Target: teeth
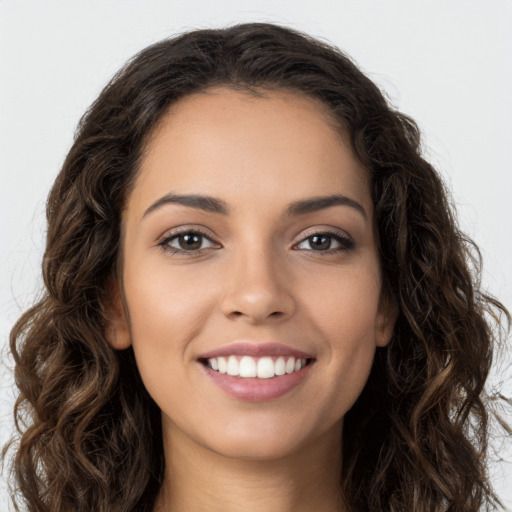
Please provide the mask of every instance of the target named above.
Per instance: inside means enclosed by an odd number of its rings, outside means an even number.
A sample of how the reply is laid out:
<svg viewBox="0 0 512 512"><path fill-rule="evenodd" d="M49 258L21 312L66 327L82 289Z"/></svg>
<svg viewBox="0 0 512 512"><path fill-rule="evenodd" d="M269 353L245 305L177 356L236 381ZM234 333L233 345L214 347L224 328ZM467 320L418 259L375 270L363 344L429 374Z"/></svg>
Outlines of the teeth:
<svg viewBox="0 0 512 512"><path fill-rule="evenodd" d="M275 376L275 368L274 363L270 357L263 357L258 360L257 367L257 375L259 379L267 378L271 378Z"/></svg>
<svg viewBox="0 0 512 512"><path fill-rule="evenodd" d="M240 361L239 366L239 376L247 378L252 377L257 377L257 368L256 361L251 357L247 356L243 356ZM212 367L213 369L213 364Z"/></svg>
<svg viewBox="0 0 512 512"><path fill-rule="evenodd" d="M227 371L227 363L225 358L223 357L219 357L218 360L218 364L219 372L225 374ZM210 365L213 369L213 366L210 362Z"/></svg>
<svg viewBox="0 0 512 512"><path fill-rule="evenodd" d="M230 375L235 376L239 375L239 363L236 357L234 356L230 356L227 363L227 374Z"/></svg>
<svg viewBox="0 0 512 512"><path fill-rule="evenodd" d="M285 361L283 357L280 357L276 360L275 365L275 375L279 375L277 376L284 375L286 372L286 365Z"/></svg>
<svg viewBox="0 0 512 512"><path fill-rule="evenodd" d="M285 370L287 374L293 373L295 368L295 360L293 357L288 359L286 363Z"/></svg>
<svg viewBox="0 0 512 512"><path fill-rule="evenodd" d="M307 360L291 357L277 357L275 360L271 357L254 358L250 356L243 356L240 358L234 355L227 357L210 358L207 362L209 367L214 370L226 374L243 378L255 378L266 379L292 373L298 371L306 365Z"/></svg>

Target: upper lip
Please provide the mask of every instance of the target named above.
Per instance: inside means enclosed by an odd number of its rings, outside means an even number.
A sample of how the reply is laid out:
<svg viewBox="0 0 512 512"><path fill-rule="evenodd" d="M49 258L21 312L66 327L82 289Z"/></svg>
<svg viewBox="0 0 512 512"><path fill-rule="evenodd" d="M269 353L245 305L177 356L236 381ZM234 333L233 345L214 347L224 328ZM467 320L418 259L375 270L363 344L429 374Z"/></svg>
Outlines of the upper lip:
<svg viewBox="0 0 512 512"><path fill-rule="evenodd" d="M281 343L257 343L244 341L229 344L212 350L200 355L199 359L209 359L219 357L234 355L243 356L245 355L254 357L275 356L285 356L306 359L313 359L312 355Z"/></svg>

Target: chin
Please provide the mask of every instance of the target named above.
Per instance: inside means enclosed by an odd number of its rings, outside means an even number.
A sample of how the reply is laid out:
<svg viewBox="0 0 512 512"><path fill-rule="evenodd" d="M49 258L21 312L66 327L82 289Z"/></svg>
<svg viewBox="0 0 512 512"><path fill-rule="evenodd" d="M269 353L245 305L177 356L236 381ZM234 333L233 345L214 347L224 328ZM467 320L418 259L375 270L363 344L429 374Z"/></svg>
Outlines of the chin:
<svg viewBox="0 0 512 512"><path fill-rule="evenodd" d="M333 438L337 440L341 439L341 420L323 428L319 428L318 425L308 425L305 419L293 422L289 421L285 422L278 418L267 418L266 421L259 422L255 421L244 424L240 421L235 424L231 424L221 429L218 435L213 436L214 430L210 431L208 438L202 445L225 457L241 460L252 461L274 461L297 455L309 446L318 446L329 439L331 448Z"/></svg>
<svg viewBox="0 0 512 512"><path fill-rule="evenodd" d="M226 443L218 444L212 448L218 454L228 458L240 460L265 462L274 461L286 458L300 451L302 445L295 440L291 439L284 439L282 437L274 439L256 440L252 438L250 439L228 439Z"/></svg>

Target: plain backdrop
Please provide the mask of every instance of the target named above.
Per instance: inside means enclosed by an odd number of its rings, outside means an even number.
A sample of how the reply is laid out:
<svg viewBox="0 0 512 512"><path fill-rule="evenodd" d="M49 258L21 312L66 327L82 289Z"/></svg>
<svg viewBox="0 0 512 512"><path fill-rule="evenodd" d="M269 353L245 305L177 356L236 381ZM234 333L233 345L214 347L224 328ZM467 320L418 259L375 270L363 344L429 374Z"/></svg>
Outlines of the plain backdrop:
<svg viewBox="0 0 512 512"><path fill-rule="evenodd" d="M0 0L0 218L1 228L0 273L0 346L3 362L0 378L0 443L4 442L12 429L11 412L14 394L7 347L9 329L20 313L32 303L41 287L40 266L45 234L44 208L46 196L69 148L79 118L119 67L138 50L167 36L195 28L218 27L246 21L269 21L288 25L334 43L352 56L365 72L386 91L393 105L415 118L423 132L426 155L444 175L458 209L461 224L482 248L485 267L483 286L512 309L512 215L511 211L512 169L509 152L512 144L512 0L388 0L384 1L272 0L102 1ZM512 463L492 465L493 482L512 511ZM512 458L511 439L502 439L498 454ZM0 493L0 510L8 510L4 479ZM496 371L503 378L506 363ZM512 394L510 379L506 390Z"/></svg>

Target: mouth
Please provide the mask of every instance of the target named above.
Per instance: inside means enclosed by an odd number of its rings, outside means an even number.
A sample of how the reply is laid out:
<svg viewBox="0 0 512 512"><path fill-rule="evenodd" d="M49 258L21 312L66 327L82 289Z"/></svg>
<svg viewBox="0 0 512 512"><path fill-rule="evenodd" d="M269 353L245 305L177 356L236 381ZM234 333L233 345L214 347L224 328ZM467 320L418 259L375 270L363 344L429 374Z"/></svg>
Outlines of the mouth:
<svg viewBox="0 0 512 512"><path fill-rule="evenodd" d="M226 346L202 355L198 359L206 376L226 393L233 398L244 401L265 401L274 400L286 394L298 386L305 380L316 360L312 355L281 344L255 344L242 342Z"/></svg>
<svg viewBox="0 0 512 512"><path fill-rule="evenodd" d="M205 358L201 358L200 362L208 368L218 373L240 378L244 379L249 378L268 379L298 372L305 367L313 362L313 358L302 358L291 356L272 356L254 357L247 355L240 356L234 355Z"/></svg>

